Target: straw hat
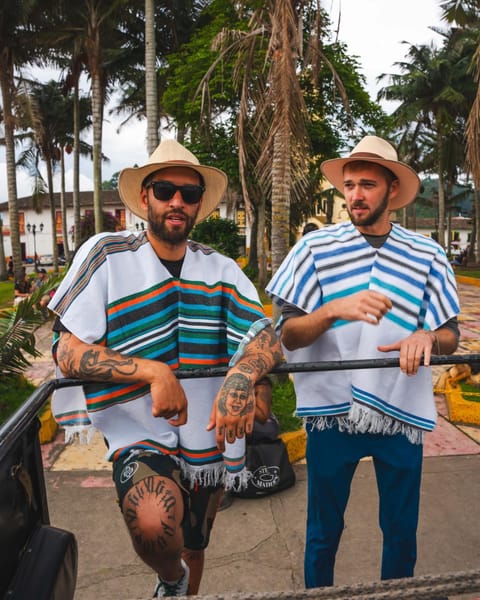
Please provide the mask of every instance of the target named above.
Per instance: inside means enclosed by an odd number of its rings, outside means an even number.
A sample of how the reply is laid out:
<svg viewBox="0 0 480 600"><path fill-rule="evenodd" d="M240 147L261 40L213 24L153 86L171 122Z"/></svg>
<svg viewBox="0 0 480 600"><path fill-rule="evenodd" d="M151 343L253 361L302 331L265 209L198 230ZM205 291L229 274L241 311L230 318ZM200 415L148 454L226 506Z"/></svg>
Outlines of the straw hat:
<svg viewBox="0 0 480 600"><path fill-rule="evenodd" d="M162 141L149 158L146 164L141 167L125 168L119 173L118 188L120 197L129 210L146 221L148 213L140 203L141 184L147 176L157 171L171 167L190 167L202 175L205 184L205 188L199 212L196 219L197 223L207 218L218 206L226 190L228 181L226 174L222 171L214 167L200 165L198 159L188 150L176 141L170 139Z"/></svg>
<svg viewBox="0 0 480 600"><path fill-rule="evenodd" d="M333 186L343 193L343 186L344 178L343 171L346 164L359 160L376 163L387 168L395 174L399 181L399 190L397 196L390 201L389 210L400 209L413 201L418 193L420 186L420 180L417 174L412 168L398 160L397 152L390 143L376 136L365 136L352 151L349 157L326 160L321 165L322 172Z"/></svg>

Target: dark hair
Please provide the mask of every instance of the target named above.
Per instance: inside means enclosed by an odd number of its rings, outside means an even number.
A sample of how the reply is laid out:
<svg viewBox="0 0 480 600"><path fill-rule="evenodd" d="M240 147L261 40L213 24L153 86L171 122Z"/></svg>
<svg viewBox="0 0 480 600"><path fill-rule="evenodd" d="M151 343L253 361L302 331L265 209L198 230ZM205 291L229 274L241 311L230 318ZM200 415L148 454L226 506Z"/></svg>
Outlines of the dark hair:
<svg viewBox="0 0 480 600"><path fill-rule="evenodd" d="M310 222L306 224L303 229L302 235L304 235L312 231L318 230L319 229L317 225L314 223Z"/></svg>

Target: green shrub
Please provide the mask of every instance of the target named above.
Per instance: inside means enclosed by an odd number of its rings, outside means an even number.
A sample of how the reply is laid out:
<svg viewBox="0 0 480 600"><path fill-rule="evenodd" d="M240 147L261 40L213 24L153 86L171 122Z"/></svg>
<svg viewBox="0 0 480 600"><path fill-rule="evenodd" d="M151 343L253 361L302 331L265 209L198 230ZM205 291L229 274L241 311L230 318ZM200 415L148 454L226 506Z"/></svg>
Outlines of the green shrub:
<svg viewBox="0 0 480 600"><path fill-rule="evenodd" d="M196 225L191 232L191 239L209 246L215 249L219 252L235 260L240 256L240 250L242 241L237 224L232 220L214 217L210 218Z"/></svg>
<svg viewBox="0 0 480 600"><path fill-rule="evenodd" d="M33 392L37 388L30 382L21 375L10 375L6 377L2 377L0 384L0 424L4 423L27 399Z"/></svg>
<svg viewBox="0 0 480 600"><path fill-rule="evenodd" d="M296 404L296 397L293 384L289 378L284 381L274 381L272 396L273 394L272 411L277 417L280 423L280 431L283 433L292 431L296 431L302 428L302 419L294 415Z"/></svg>

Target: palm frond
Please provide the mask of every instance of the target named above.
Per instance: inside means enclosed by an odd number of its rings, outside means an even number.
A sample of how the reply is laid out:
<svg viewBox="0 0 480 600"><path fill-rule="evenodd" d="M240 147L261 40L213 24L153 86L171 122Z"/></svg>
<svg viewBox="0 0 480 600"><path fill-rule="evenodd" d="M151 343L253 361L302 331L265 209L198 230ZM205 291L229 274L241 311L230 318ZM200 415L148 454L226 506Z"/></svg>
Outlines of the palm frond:
<svg viewBox="0 0 480 600"><path fill-rule="evenodd" d="M35 331L43 322L43 316L37 305L44 294L56 288L63 277L63 273L50 278L47 282L32 293L30 297L26 298L15 307L0 310L0 377L15 374L21 374L31 363L31 359L38 357L42 354L36 349Z"/></svg>

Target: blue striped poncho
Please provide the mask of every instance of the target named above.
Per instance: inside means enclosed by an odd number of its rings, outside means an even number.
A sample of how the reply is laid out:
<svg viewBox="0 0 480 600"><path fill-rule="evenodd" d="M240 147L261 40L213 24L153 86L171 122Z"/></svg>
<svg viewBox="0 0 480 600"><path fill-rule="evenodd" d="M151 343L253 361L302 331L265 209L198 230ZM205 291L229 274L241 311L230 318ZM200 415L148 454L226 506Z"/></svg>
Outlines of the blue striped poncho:
<svg viewBox="0 0 480 600"><path fill-rule="evenodd" d="M173 277L158 258L144 233L119 232L114 234L98 234L83 244L49 306L60 318L63 325L82 341L106 346L124 354L162 361L175 370L228 365L242 342L271 321L266 319L255 288L234 261L203 245L189 240L180 278ZM191 482L207 485L223 482L227 488L246 479L244 439L228 445L222 457L216 446L215 431L206 431L212 404L224 378L181 379L188 401L188 421L184 426L174 427L165 419L152 417L149 386L141 382L125 384L101 383L57 390L53 403L53 410L58 422L75 433L92 426L102 432L108 445L107 458L112 461L133 449L146 449L173 455Z"/></svg>
<svg viewBox="0 0 480 600"><path fill-rule="evenodd" d="M348 222L326 227L301 238L287 256L267 287L267 292L280 307L285 302L309 314L329 301L369 289L383 294L392 299L393 307L377 325L339 320L310 346L292 351L284 350L288 362L307 362L360 359L375 359L386 357L376 347L399 341L418 329L435 330L460 312L454 275L443 249L433 240L394 224L386 241L380 248L373 248L352 224ZM397 368L369 369L295 374L294 379L297 398L297 414L316 424L320 428L328 426L334 416L341 427L350 431L392 434L403 431L413 443L422 443L422 432L434 429L436 419L431 370L421 367L415 376L408 377ZM398 351L387 356L398 356Z"/></svg>

